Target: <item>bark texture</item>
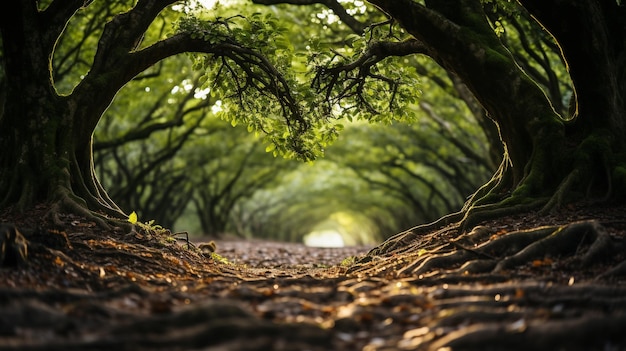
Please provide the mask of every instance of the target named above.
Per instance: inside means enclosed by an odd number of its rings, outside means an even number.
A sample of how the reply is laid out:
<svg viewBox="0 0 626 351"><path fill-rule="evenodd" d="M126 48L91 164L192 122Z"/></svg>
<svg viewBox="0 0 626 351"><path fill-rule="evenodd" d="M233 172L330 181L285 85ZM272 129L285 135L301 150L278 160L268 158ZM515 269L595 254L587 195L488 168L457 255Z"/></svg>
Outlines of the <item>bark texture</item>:
<svg viewBox="0 0 626 351"><path fill-rule="evenodd" d="M494 179L475 194L465 209L497 203L498 207L526 204L525 208L546 205L551 208L575 197L608 197L618 198L623 195L624 133L624 78L625 67L624 34L624 7L612 1L586 1L573 3L561 1L520 1L527 11L548 29L560 46L573 80L578 110L575 117L569 120L558 114L542 91L516 63L514 58L502 44L488 22L479 0L447 1L426 1L424 5L411 1L372 0L371 2L399 21L405 29L428 47L432 57L441 65L459 76L498 125L501 139L505 147L505 159Z"/></svg>

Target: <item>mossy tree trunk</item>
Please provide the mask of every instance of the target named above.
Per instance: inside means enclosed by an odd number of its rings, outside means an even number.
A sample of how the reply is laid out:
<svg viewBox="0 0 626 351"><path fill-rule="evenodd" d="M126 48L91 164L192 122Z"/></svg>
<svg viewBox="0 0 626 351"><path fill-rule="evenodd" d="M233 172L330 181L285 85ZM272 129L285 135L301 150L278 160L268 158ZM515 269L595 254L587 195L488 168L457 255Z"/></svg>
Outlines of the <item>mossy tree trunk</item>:
<svg viewBox="0 0 626 351"><path fill-rule="evenodd" d="M0 147L3 151L0 155L0 206L15 205L22 209L38 203L49 202L85 211L88 207L113 213L119 210L106 195L94 175L92 164L91 141L92 133L99 118L112 98L111 92L94 86L69 96L60 96L56 91L50 77L49 60L58 36L63 29L64 22L44 16L36 10L34 1L13 4L13 11L6 10L17 21L12 23L12 28L2 30L7 88L7 93L3 112L0 118Z"/></svg>
<svg viewBox="0 0 626 351"><path fill-rule="evenodd" d="M510 52L503 46L487 20L480 0L427 0L424 5L408 0L370 0L400 22L403 27L429 49L428 54L442 66L458 75L466 84L499 127L501 139L506 149L505 160L491 182L476 193L465 209L492 204L499 206L520 205L554 207L571 196L608 197L619 198L624 195L626 180L623 172L626 161L624 138L626 83L624 77L626 70L624 39L626 18L623 7L612 1L585 0L580 2L533 0L519 2L549 30L561 48L568 65L576 94L577 112L574 116L561 116L555 112L548 99L538 85L519 68Z"/></svg>

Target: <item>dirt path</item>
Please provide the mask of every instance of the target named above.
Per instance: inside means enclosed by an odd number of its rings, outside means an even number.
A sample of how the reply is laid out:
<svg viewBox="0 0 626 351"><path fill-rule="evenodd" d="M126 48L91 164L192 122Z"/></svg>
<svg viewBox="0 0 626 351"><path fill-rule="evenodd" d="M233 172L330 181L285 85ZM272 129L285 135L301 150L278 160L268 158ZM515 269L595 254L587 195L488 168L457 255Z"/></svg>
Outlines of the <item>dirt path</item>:
<svg viewBox="0 0 626 351"><path fill-rule="evenodd" d="M621 277L596 279L606 267L599 265L579 268L558 257L536 260L510 270L486 274L449 274L439 268L421 275L399 274L393 267L406 264L414 256L399 255L376 259L360 265L340 264L347 256L363 254L368 248L316 249L299 245L264 242L217 242L217 252L229 261L222 261L150 235L104 232L78 218L67 216L67 229L41 229L30 234L29 260L25 266L0 268L0 350L404 350L626 350L626 285ZM612 227L611 235L623 234L624 228Z"/></svg>
<svg viewBox="0 0 626 351"><path fill-rule="evenodd" d="M257 240L216 240L217 253L235 264L246 265L252 267L271 267L275 268L296 266L314 268L321 268L331 266L336 266L349 263L348 261L344 262L347 258L363 255L373 248L372 246L358 246L335 248L309 247L302 244Z"/></svg>

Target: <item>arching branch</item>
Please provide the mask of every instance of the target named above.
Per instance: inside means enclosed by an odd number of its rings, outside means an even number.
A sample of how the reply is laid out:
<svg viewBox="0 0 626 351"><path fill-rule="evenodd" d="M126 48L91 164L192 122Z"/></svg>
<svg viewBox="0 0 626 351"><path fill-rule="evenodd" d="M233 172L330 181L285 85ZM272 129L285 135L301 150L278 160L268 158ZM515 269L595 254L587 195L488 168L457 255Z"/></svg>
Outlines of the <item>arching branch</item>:
<svg viewBox="0 0 626 351"><path fill-rule="evenodd" d="M259 4L267 5L280 4L303 5L321 4L329 8L354 32L358 34L362 34L367 26L359 21L348 13L344 7L336 0L253 0L254 3Z"/></svg>
<svg viewBox="0 0 626 351"><path fill-rule="evenodd" d="M389 90L396 92L400 82L377 73L373 68L384 59L390 57L397 57L426 52L426 47L419 41L414 38L399 42L372 41L362 55L352 61L328 67L318 67L312 86L325 96L326 102L331 106L343 99L354 98L371 113L379 113L368 103L367 98L363 96L364 86L367 80L374 80L381 81L389 85ZM392 95L389 106L394 103Z"/></svg>

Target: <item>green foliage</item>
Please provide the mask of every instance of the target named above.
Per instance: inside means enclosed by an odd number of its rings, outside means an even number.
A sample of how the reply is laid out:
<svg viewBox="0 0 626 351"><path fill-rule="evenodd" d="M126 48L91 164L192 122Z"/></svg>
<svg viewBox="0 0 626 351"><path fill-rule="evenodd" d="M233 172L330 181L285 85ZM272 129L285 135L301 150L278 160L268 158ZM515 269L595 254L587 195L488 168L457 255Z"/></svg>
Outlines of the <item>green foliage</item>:
<svg viewBox="0 0 626 351"><path fill-rule="evenodd" d="M417 74L406 66L407 60L403 58L389 58L380 64L370 64L363 70L340 69L348 62L356 60L366 51L369 45L384 38L386 30L376 26L369 28L364 36L348 36L345 41L350 44L329 54L328 45L319 40L310 40L304 55L302 49L296 53L288 30L271 14L253 13L247 16L240 15L226 18L219 17L209 20L186 18L179 22L178 30L215 45L234 45L246 49L231 55L196 55L194 68L204 72L205 87L211 89L211 95L224 101L221 117L227 120L234 126L244 124L249 132L263 135L267 145L266 150L276 156L280 155L310 161L324 155L324 149L334 142L343 128L340 119L390 123L394 121L414 121L413 109L407 108L419 95ZM302 72L293 67L304 67ZM304 83L313 80L313 85Z"/></svg>
<svg viewBox="0 0 626 351"><path fill-rule="evenodd" d="M415 116L410 106L416 102L420 95L418 78L406 57L390 57L383 59L371 50L379 43L385 41L398 42L403 39L392 35L393 27L379 26L367 27L364 35L350 35L345 38L346 46L338 48L330 48L319 42L313 42L308 64L314 77L313 85L323 98L321 105L327 114L339 113L349 121L358 120L365 120L376 123L389 123L393 121L412 122Z"/></svg>
<svg viewBox="0 0 626 351"><path fill-rule="evenodd" d="M348 268L352 266L356 263L356 257L354 256L350 256L348 257L347 257L341 261L340 266Z"/></svg>
<svg viewBox="0 0 626 351"><path fill-rule="evenodd" d="M128 218L128 222L139 227L140 228L149 233L155 232L158 233L165 232L169 232L169 231L161 226L162 225L155 224L155 220L151 220L147 222L143 223L139 221L138 222L138 217L135 211L133 211L129 214Z"/></svg>
<svg viewBox="0 0 626 351"><path fill-rule="evenodd" d="M214 252L213 251L210 255L212 260L221 264L231 264L231 262L226 258Z"/></svg>
<svg viewBox="0 0 626 351"><path fill-rule="evenodd" d="M284 34L285 30L272 16L255 13L247 17L239 16L227 18L217 18L211 21L206 21L195 18L187 18L181 21L178 27L180 31L191 33L195 37L217 45L234 45L242 49L228 56L210 55L196 55L194 68L205 73L204 80L212 95L224 100L224 108L220 116L229 121L233 125L244 124L251 133L264 133L266 141L274 145L267 150L277 155L293 156L304 160L313 160L323 154L323 145L330 142L336 138L336 130L323 124L319 115L307 103L306 95L310 93L297 80L290 68L293 52L290 42Z"/></svg>

